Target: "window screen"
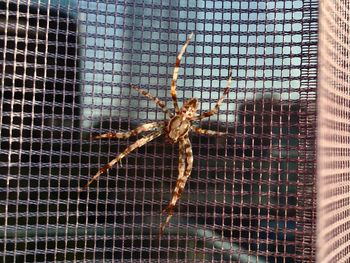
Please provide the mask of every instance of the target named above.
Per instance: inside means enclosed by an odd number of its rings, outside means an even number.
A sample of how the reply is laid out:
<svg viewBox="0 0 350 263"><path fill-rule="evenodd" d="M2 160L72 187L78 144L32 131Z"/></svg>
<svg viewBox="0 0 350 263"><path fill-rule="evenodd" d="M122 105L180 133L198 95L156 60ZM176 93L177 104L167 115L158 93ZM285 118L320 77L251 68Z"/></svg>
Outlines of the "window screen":
<svg viewBox="0 0 350 263"><path fill-rule="evenodd" d="M350 67L349 63L350 43L350 3L346 1L329 2L321 0L320 11L319 59L320 63L318 97L318 156L318 208L319 214L317 224L317 237L318 245L317 258L318 262L344 262L349 261L349 166L349 111Z"/></svg>
<svg viewBox="0 0 350 263"><path fill-rule="evenodd" d="M318 24L318 1L309 0L241 1L85 1L81 0L19 1L0 1L0 70L1 88L0 119L0 237L0 255L4 261L117 261L124 262L167 261L190 262L315 262L316 216L316 153L315 149ZM194 158L192 173L170 223L159 240L159 227L165 218L162 211L169 202L178 174L179 148L160 137L128 155L83 192L78 191L101 167L143 136L120 140L94 140L93 136L108 132L127 131L147 122L166 120L164 114L154 103L131 88L129 82L139 86L167 103L168 108L173 109L170 87L176 57L190 32L195 33L181 61L177 90L179 105L192 96L200 102L199 114L209 110L223 93L231 66L233 78L228 98L222 103L218 114L196 123L200 127L226 133L226 136L200 136L194 133L190 135Z"/></svg>

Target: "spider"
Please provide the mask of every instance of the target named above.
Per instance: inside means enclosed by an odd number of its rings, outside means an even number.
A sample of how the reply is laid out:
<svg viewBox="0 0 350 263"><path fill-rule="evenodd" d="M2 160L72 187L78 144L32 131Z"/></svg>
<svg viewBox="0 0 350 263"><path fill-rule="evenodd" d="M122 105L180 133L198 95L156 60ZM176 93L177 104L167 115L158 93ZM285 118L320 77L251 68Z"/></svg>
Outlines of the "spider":
<svg viewBox="0 0 350 263"><path fill-rule="evenodd" d="M167 116L167 120L147 123L127 132L118 132L116 133L110 132L93 137L93 139L125 139L139 134L143 132L151 132L126 148L123 152L100 169L88 182L80 191L84 190L95 180L102 174L106 172L131 152L160 136L164 134L167 141L173 144L178 143L179 151L178 172L178 176L175 187L173 191L171 200L162 213L166 212L167 216L160 228L160 237L173 216L175 205L181 196L192 170L193 164L193 160L192 147L189 138L189 134L191 131L201 135L216 136L221 136L226 135L226 133L203 129L192 124L193 121L198 121L211 116L217 113L222 102L229 92L232 76L232 71L229 67L229 74L226 87L222 95L211 110L198 115L197 113L198 105L198 100L194 98L186 100L181 108L178 106L176 91L176 85L181 59L194 33L191 33L177 56L171 84L171 95L175 112L171 112L166 106L165 102L152 95L148 92L130 83L131 87L158 105Z"/></svg>

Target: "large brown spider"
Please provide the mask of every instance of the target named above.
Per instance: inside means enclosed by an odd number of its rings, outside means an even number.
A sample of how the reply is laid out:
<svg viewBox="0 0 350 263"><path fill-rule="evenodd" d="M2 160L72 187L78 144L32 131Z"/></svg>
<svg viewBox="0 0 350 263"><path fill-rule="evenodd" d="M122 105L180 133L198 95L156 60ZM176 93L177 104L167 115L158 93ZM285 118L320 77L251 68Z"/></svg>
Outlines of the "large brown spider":
<svg viewBox="0 0 350 263"><path fill-rule="evenodd" d="M145 96L159 106L168 117L168 120L164 121L152 122L144 124L128 132L121 132L115 133L111 132L95 136L94 139L125 139L131 136L135 136L143 132L152 131L152 132L138 140L127 148L115 158L100 169L88 182L80 191L85 189L102 174L106 172L127 155L134 150L153 140L163 134L164 134L170 143L179 143L179 149L178 176L171 200L168 205L162 212L166 211L167 217L165 221L161 226L160 231L161 236L166 226L169 222L173 214L175 206L181 195L192 170L193 164L193 157L191 143L189 139L189 132L192 131L198 134L202 134L212 136L224 136L226 133L202 129L192 124L193 121L197 121L211 116L217 113L222 102L229 91L233 71L229 68L229 75L226 87L223 94L212 109L200 115L196 114L198 106L198 102L196 98L192 98L184 102L183 106L179 109L176 93L176 83L178 76L180 61L192 37L192 32L188 37L186 42L180 51L176 59L171 86L171 92L172 100L174 105L175 113L171 112L166 106L165 102L155 97L148 92L132 84L129 85L141 94Z"/></svg>

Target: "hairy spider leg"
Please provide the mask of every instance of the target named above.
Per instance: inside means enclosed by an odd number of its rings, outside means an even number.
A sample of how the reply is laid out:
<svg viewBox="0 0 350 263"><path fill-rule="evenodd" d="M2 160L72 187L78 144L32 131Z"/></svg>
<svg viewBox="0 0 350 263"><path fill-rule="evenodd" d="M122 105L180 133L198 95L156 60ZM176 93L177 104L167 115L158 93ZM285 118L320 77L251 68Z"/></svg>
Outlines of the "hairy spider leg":
<svg viewBox="0 0 350 263"><path fill-rule="evenodd" d="M227 133L215 131L211 130L203 129L199 127L192 125L191 128L191 130L198 134L202 135L215 136L223 136L227 135Z"/></svg>
<svg viewBox="0 0 350 263"><path fill-rule="evenodd" d="M191 174L192 169L193 165L193 156L191 143L189 139L188 135L187 135L179 141L179 174L176 183L176 185L173 191L172 198L165 210L167 213L167 217L165 221L162 225L160 231L161 236L165 228L168 224L173 215L174 209L177 202L180 198L185 187L188 179ZM186 158L186 163L184 162Z"/></svg>
<svg viewBox="0 0 350 263"><path fill-rule="evenodd" d="M180 112L179 111L179 108L177 100L176 91L176 84L178 76L179 69L181 60L184 53L193 35L193 33L191 33L188 37L185 43L181 49L177 57L176 58L175 66L173 72L173 78L171 84L171 94L174 106L175 112L176 113Z"/></svg>
<svg viewBox="0 0 350 263"><path fill-rule="evenodd" d="M92 139L126 139L132 136L135 136L143 132L149 131L157 128L159 129L165 126L165 122L161 121L158 122L154 122L148 123L141 125L134 129L130 131L126 132L110 132L99 135L92 137Z"/></svg>
<svg viewBox="0 0 350 263"><path fill-rule="evenodd" d="M147 91L137 86L130 83L130 86L141 94L145 96L146 97L151 100L162 109L162 111L166 114L171 118L173 117L173 113L166 107L166 103L163 101L154 96Z"/></svg>
<svg viewBox="0 0 350 263"><path fill-rule="evenodd" d="M96 173L88 182L84 187L79 190L80 192L84 190L94 181L102 174L109 170L111 168L123 158L131 152L136 149L142 146L158 137L163 134L163 129L151 133L146 136L142 138L141 138L134 143L129 146L121 153L115 158L109 162Z"/></svg>
<svg viewBox="0 0 350 263"><path fill-rule="evenodd" d="M223 94L217 102L215 106L210 111L206 112L205 112L199 116L194 117L193 120L201 120L201 119L209 117L217 113L221 104L229 92L230 86L231 86L232 76L232 70L233 69L229 68L229 76L227 82L227 84L224 90Z"/></svg>

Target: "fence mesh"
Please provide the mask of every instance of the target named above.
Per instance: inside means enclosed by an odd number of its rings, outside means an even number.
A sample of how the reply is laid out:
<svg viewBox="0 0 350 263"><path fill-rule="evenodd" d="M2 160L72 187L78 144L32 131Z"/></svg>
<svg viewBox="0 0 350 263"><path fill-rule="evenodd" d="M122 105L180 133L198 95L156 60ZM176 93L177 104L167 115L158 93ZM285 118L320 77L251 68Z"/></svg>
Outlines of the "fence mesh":
<svg viewBox="0 0 350 263"><path fill-rule="evenodd" d="M2 261L83 261L113 260L124 262L164 261L303 262L315 262L316 196L315 179L316 155L315 145L318 25L318 0L273 1L160 1L156 0L134 1L9 1L0 1L0 52L1 101L0 108L0 234L3 241L0 245ZM172 109L170 86L176 55L191 31L194 36L181 62L177 91L180 105L187 98L198 97L201 112L209 110L220 96L226 83L229 66L234 71L230 94L221 106L219 113L198 123L200 127L228 133L223 137L190 136L194 155L192 174L172 219L162 238L158 240L159 228L164 217L161 212L169 202L178 173L178 147L167 143L162 137L129 154L121 163L102 176L85 191L77 192L100 168L140 137L123 140L92 140L91 136L111 131L126 131L146 122L164 120L165 116L153 103L129 87L129 82L138 85L164 101Z"/></svg>
<svg viewBox="0 0 350 263"><path fill-rule="evenodd" d="M349 261L349 181L349 114L350 67L349 63L350 47L350 3L346 1L337 1L333 2L321 1L320 8L320 43L319 47L320 51L319 59L320 63L319 79L318 128L318 205L319 212L317 237L318 247L317 262L345 262Z"/></svg>

